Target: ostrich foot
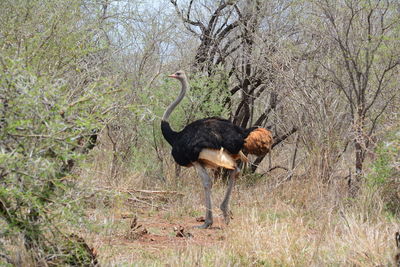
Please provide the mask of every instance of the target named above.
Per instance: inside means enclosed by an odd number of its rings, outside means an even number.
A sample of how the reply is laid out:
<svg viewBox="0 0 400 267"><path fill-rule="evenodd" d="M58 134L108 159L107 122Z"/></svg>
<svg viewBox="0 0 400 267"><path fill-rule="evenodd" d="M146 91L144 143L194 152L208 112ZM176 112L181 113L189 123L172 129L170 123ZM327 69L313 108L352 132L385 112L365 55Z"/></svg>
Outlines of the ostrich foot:
<svg viewBox="0 0 400 267"><path fill-rule="evenodd" d="M233 218L232 213L228 208L228 206L226 202L223 202L220 207L220 208L222 212L225 224L227 225L229 224L231 219Z"/></svg>
<svg viewBox="0 0 400 267"><path fill-rule="evenodd" d="M230 216L227 214L223 214L224 218L224 221L227 226L230 222Z"/></svg>
<svg viewBox="0 0 400 267"><path fill-rule="evenodd" d="M223 215L225 224L227 225L229 224L231 219L233 219L233 216L231 211L223 211Z"/></svg>
<svg viewBox="0 0 400 267"><path fill-rule="evenodd" d="M195 226L193 227L195 228L202 229L206 229L211 227L212 226L212 222L205 221L205 223L201 225Z"/></svg>

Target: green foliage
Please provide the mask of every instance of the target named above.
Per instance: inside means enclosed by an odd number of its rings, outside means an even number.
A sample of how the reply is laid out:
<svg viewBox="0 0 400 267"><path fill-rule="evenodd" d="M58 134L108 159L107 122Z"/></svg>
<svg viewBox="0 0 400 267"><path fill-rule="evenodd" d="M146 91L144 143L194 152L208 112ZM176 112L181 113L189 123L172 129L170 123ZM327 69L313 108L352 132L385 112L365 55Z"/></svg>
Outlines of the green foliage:
<svg viewBox="0 0 400 267"><path fill-rule="evenodd" d="M225 105L225 103L230 95L229 94L227 75L222 71L216 71L211 78L199 75L192 78L191 84L191 89L188 95L192 103L186 107L187 113L193 112L195 118L209 117L213 116L226 117L229 115L229 111Z"/></svg>
<svg viewBox="0 0 400 267"><path fill-rule="evenodd" d="M378 145L376 152L377 157L371 167L371 172L367 177L367 184L370 189L379 191L383 199L386 208L391 214L400 215L400 179L399 181L400 173L398 167L400 163L399 161L400 155L400 140L399 136L400 132L398 128L397 130L392 131L385 137L385 141Z"/></svg>
<svg viewBox="0 0 400 267"><path fill-rule="evenodd" d="M394 151L394 147L389 147L386 145L382 144L380 145L379 145L376 151L377 157L372 166L372 172L369 176L368 178L368 182L369 186L373 187L376 186L381 186L388 182L388 179L390 179L394 173L394 169L390 166L392 158L390 153Z"/></svg>
<svg viewBox="0 0 400 267"><path fill-rule="evenodd" d="M68 194L74 184L73 177L69 176L73 165L85 152L85 145L92 134L101 128L108 115L107 111L111 103L113 81L101 74L102 55L107 48L97 41L93 29L95 22L85 18L80 1L70 1L67 5L61 1L2 1L0 5L1 12L0 19L0 113L0 225L4 226L0 232L0 239L5 238L11 240L17 235L22 235L26 249L32 250L35 260L50 259L49 255L58 254L64 242L58 243L53 240L63 240L64 232L57 226L60 221L65 222L80 218L76 213L78 201ZM80 262L84 261L78 251L70 250L74 252L69 256Z"/></svg>

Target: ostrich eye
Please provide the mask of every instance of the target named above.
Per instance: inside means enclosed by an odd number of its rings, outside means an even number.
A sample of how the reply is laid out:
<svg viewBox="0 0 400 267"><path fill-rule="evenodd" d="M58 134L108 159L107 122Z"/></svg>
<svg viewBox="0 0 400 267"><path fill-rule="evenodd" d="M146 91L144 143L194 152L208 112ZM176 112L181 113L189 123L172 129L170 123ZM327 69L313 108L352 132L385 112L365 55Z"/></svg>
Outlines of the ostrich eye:
<svg viewBox="0 0 400 267"><path fill-rule="evenodd" d="M179 76L182 74L179 72L177 72L176 75Z"/></svg>

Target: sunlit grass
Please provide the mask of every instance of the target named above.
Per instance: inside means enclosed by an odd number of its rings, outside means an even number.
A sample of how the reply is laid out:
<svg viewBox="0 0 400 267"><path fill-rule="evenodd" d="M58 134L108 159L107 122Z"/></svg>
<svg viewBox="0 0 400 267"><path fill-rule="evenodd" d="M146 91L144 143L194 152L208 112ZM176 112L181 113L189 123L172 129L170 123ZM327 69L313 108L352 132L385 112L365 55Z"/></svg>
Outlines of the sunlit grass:
<svg viewBox="0 0 400 267"><path fill-rule="evenodd" d="M356 199L347 198L345 183L338 182L327 185L314 178L295 178L276 187L272 186L274 177L269 177L252 185L239 181L234 190L231 203L233 218L229 226L222 225L221 214L218 207L226 189L225 185L219 181L213 186L213 208L216 228L204 230L191 229L190 226L200 224L195 221L196 217L204 215L203 192L200 182L191 170L183 172L179 188L180 196L173 196L158 202L156 197L151 202L161 208L138 206L115 193L118 200L93 211L92 224L97 226L96 231L87 232L87 236L98 250L100 259L103 265L133 266L315 266L390 266L395 249L394 234L400 227L399 220L387 215L384 210L379 196L364 189ZM128 210L137 216L139 221L155 239L127 240L124 236L129 229L130 219L122 219L120 214ZM175 235L174 228L181 225L195 237L178 239ZM173 190L173 180L165 185L165 190ZM138 182L125 180L126 188ZM158 188L162 189L163 184L159 184Z"/></svg>

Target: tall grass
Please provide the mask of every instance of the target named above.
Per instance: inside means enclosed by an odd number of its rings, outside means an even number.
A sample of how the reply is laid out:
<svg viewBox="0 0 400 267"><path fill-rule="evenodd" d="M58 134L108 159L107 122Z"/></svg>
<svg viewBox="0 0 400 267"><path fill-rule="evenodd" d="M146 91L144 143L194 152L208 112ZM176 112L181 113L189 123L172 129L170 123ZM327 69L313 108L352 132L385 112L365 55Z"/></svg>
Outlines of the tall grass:
<svg viewBox="0 0 400 267"><path fill-rule="evenodd" d="M199 180L193 170L187 169L181 175L178 186L177 179L171 179L166 182L157 184L157 188L167 190L177 189L184 195L153 203L163 207L163 209L148 208L140 209L134 207L123 199L95 210L96 216L91 223L99 225L103 224L103 229L94 234L87 233L101 252L100 256L105 265L166 266L391 266L395 247L394 234L399 228L400 221L386 212L383 198L379 191L371 191L366 184L356 198L348 198L347 182L343 180L334 180L328 185L311 173L307 176L293 176L292 180L277 184L281 178L278 172L269 174L249 185L244 178L239 179L232 197L231 209L234 217L230 225L221 229L201 230L190 230L187 221L195 222L195 217L204 214L203 190ZM135 241L119 242L129 227L129 222L121 220L119 214L128 211L137 215L144 225L167 218L171 225L183 225L194 235L194 239L187 239L183 245L172 238L169 243L160 244ZM213 198L214 216L218 217L220 213L218 207L226 188L222 180L217 180L213 187ZM143 176L125 177L131 182L126 188L144 183L139 181L147 178ZM149 228L151 232L163 235L165 230L154 227ZM166 232L172 233L172 226ZM113 221L105 220L112 217Z"/></svg>

